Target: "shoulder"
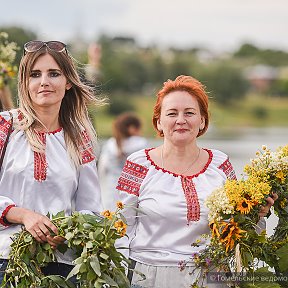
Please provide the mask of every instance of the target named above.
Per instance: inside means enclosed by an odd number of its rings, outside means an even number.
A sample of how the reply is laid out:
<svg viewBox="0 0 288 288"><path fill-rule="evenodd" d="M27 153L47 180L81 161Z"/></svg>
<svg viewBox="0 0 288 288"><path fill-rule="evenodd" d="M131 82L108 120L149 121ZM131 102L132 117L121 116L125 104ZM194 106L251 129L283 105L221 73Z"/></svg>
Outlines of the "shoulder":
<svg viewBox="0 0 288 288"><path fill-rule="evenodd" d="M236 177L234 169L232 163L231 163L228 155L223 152L219 150L213 149L209 150L211 151L213 155L213 159L212 163L220 170L224 172L228 179L236 179Z"/></svg>
<svg viewBox="0 0 288 288"><path fill-rule="evenodd" d="M139 196L140 187L148 172L149 168L147 167L147 163L146 150L142 149L130 155L127 159L124 166L116 188L120 191L126 192L129 194L133 194L137 196Z"/></svg>
<svg viewBox="0 0 288 288"><path fill-rule="evenodd" d="M133 162L138 164L140 165L147 166L148 161L147 158L147 150L145 149L141 149L135 152L134 152L127 157L127 161Z"/></svg>

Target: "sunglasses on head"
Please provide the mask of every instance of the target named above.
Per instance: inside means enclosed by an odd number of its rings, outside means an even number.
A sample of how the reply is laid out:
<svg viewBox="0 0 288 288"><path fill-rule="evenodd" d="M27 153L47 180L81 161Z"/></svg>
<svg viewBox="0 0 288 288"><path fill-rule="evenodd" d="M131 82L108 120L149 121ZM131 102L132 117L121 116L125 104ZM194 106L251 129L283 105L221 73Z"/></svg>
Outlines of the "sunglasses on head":
<svg viewBox="0 0 288 288"><path fill-rule="evenodd" d="M43 46L45 46L50 50L57 52L61 52L65 51L67 54L66 46L67 45L59 41L50 41L46 42L37 40L32 40L34 41L30 41L24 44L24 55L27 53L39 51Z"/></svg>

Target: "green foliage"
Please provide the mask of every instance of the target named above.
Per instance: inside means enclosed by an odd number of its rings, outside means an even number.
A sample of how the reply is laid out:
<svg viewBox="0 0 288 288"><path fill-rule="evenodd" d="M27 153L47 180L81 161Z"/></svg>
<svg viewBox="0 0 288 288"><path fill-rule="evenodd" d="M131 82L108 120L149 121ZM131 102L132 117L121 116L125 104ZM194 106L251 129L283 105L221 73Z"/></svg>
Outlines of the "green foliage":
<svg viewBox="0 0 288 288"><path fill-rule="evenodd" d="M67 249L72 249L75 255L74 267L66 279L58 275L48 276L43 275L41 268L45 266L50 262L56 261L54 252L48 243L41 244L34 239L28 231L22 230L14 236L8 265L2 286L8 285L10 287L52 287L67 287L72 288L76 286L68 279L75 275L81 286L85 288L100 287L106 283L113 287L124 288L130 286L126 277L123 262L129 262L122 254L118 252L114 246L116 239L124 236L126 229L126 225L123 221L118 209L115 214L111 213L104 218L93 215L85 215L75 212L70 216L65 217L63 211L52 217L52 222L58 227L59 235L65 237L67 241L56 248L63 254Z"/></svg>
<svg viewBox="0 0 288 288"><path fill-rule="evenodd" d="M285 66L288 60L288 53L280 50L266 49L261 49L251 44L247 43L244 43L234 54L234 56L237 57L244 59L244 58L248 59L253 60L255 64L258 63L265 64L273 66Z"/></svg>
<svg viewBox="0 0 288 288"><path fill-rule="evenodd" d="M206 84L208 91L210 91L213 97L217 103L225 105L230 104L235 100L239 100L244 98L248 90L248 82L244 78L241 72L238 68L224 62L225 63L219 63L212 67L207 67L202 73L201 78L202 82Z"/></svg>

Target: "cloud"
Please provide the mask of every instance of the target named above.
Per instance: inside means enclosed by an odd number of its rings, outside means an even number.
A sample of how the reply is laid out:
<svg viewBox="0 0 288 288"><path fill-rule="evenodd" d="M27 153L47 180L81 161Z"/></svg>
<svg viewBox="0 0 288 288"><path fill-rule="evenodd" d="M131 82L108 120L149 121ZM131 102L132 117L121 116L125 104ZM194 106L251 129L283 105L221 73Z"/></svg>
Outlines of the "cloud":
<svg viewBox="0 0 288 288"><path fill-rule="evenodd" d="M95 39L102 33L107 33L112 36L117 35L125 35L135 37L142 45L154 43L184 47L203 45L214 49L229 49L234 48L246 41L268 47L282 48L288 50L288 39L285 31L288 26L287 8L288 4L286 0L239 0L179 0L175 1L159 0L70 0L53 0L43 3L39 0L19 1L12 1L0 0L6 12L1 14L0 25L20 25L37 32L40 39L59 39L63 41L68 41L76 35L88 40Z"/></svg>

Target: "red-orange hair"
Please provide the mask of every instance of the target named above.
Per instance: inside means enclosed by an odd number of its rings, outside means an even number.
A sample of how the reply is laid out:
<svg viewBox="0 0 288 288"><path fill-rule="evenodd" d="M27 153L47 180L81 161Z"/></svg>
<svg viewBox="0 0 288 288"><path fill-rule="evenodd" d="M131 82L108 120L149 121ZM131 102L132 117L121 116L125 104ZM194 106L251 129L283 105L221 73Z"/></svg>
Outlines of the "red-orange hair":
<svg viewBox="0 0 288 288"><path fill-rule="evenodd" d="M162 131L159 131L157 127L157 123L160 118L162 103L165 96L171 92L176 91L185 91L196 98L199 105L200 109L201 116L205 118L205 125L203 129L199 130L197 137L201 136L207 131L209 123L208 100L208 96L205 90L205 86L201 82L194 78L190 76L180 75L174 80L168 80L164 83L162 88L157 94L157 100L155 104L154 109L152 120L153 125L156 130L158 135L162 137L164 136Z"/></svg>

